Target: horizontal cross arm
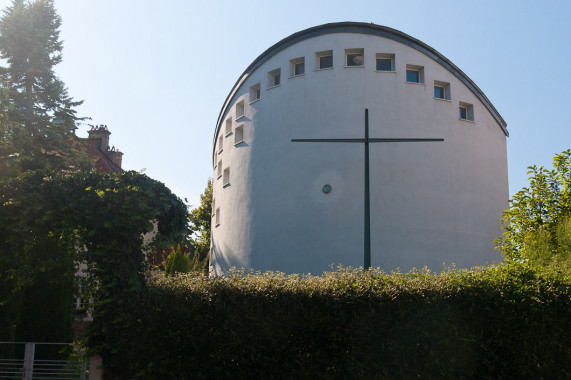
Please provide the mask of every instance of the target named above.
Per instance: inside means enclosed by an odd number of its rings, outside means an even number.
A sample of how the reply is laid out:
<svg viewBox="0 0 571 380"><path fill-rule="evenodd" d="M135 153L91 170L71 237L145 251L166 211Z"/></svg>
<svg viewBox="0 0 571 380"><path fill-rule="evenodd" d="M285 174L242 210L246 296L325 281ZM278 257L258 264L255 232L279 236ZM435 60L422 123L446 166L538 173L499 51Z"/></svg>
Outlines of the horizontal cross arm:
<svg viewBox="0 0 571 380"><path fill-rule="evenodd" d="M445 140L442 138L371 138L367 139L359 138L339 138L335 139L291 139L292 142L348 142L350 143L381 142L440 142Z"/></svg>
<svg viewBox="0 0 571 380"><path fill-rule="evenodd" d="M350 138L345 138L347 139L340 138L342 139L291 139L292 142L341 142L360 143L364 143L366 140L362 138L354 138L356 139Z"/></svg>
<svg viewBox="0 0 571 380"><path fill-rule="evenodd" d="M420 142L439 141L444 141L444 139L442 138L369 138L369 142Z"/></svg>

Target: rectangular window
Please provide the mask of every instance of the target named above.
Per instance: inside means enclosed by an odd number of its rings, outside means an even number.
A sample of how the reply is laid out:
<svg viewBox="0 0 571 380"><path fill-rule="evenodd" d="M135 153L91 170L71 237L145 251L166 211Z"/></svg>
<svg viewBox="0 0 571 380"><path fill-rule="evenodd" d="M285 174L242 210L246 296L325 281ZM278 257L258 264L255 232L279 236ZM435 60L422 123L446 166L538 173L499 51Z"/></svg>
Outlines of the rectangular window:
<svg viewBox="0 0 571 380"><path fill-rule="evenodd" d="M364 49L360 48L361 49L347 49L345 50L346 60L346 67L356 67L363 66L364 64Z"/></svg>
<svg viewBox="0 0 571 380"><path fill-rule="evenodd" d="M301 76L299 75L304 75L305 71L305 59L304 57L300 57L292 60L290 60L290 77Z"/></svg>
<svg viewBox="0 0 571 380"><path fill-rule="evenodd" d="M245 109L244 100L240 100L236 105L236 120L245 115Z"/></svg>
<svg viewBox="0 0 571 380"><path fill-rule="evenodd" d="M406 65L406 81L409 83L424 83L424 69L422 66L412 65Z"/></svg>
<svg viewBox="0 0 571 380"><path fill-rule="evenodd" d="M281 69L276 69L269 72L268 73L268 88L272 88L280 85L281 81Z"/></svg>
<svg viewBox="0 0 571 380"><path fill-rule="evenodd" d="M394 72L395 70L395 66L394 62L395 60L395 56L394 54L382 53L377 53L376 56L376 70L379 71L383 71Z"/></svg>
<svg viewBox="0 0 571 380"><path fill-rule="evenodd" d="M332 50L327 50L329 51L325 51L319 52L315 54L316 70L328 69L333 68L333 54Z"/></svg>
<svg viewBox="0 0 571 380"><path fill-rule="evenodd" d="M218 145L218 152L219 154L222 153L223 149L223 136L221 135L219 136Z"/></svg>
<svg viewBox="0 0 571 380"><path fill-rule="evenodd" d="M221 178L222 174L222 160L220 160L218 161L217 172L217 179Z"/></svg>
<svg viewBox="0 0 571 380"><path fill-rule="evenodd" d="M216 218L215 219L215 225L216 227L220 225L220 208L217 208L215 214Z"/></svg>
<svg viewBox="0 0 571 380"><path fill-rule="evenodd" d="M225 127L225 133L227 137L232 131L232 117L230 117L226 120Z"/></svg>
<svg viewBox="0 0 571 380"><path fill-rule="evenodd" d="M226 186L230 184L230 169L229 167L225 169L224 168L223 177L223 186Z"/></svg>
<svg viewBox="0 0 571 380"><path fill-rule="evenodd" d="M215 207L215 199L212 200L211 208L212 216L215 216L216 212L214 211L216 210Z"/></svg>
<svg viewBox="0 0 571 380"><path fill-rule="evenodd" d="M462 120L470 121L474 121L474 118L473 105L468 103L463 102L459 102L459 119Z"/></svg>
<svg viewBox="0 0 571 380"><path fill-rule="evenodd" d="M240 125L236 127L235 132L235 145L236 145L244 141L243 139L244 135L244 126L242 125Z"/></svg>
<svg viewBox="0 0 571 380"><path fill-rule="evenodd" d="M250 88L250 93L249 100L250 98L250 103L252 103L260 99L261 98L260 83L258 83Z"/></svg>
<svg viewBox="0 0 571 380"><path fill-rule="evenodd" d="M434 83L434 99L450 100L450 84L446 82L443 82L435 80Z"/></svg>

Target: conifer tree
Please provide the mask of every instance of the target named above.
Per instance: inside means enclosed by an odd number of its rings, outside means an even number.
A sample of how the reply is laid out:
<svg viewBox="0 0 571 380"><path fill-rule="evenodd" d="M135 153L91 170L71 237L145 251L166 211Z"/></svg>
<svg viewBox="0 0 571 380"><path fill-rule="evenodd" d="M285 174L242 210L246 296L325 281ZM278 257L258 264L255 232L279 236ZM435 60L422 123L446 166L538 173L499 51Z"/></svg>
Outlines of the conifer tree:
<svg viewBox="0 0 571 380"><path fill-rule="evenodd" d="M78 119L74 108L80 105L82 101L75 101L70 97L64 84L55 74L54 68L62 59L62 42L59 37L59 31L61 20L54 7L53 0L39 0L33 1L13 0L12 4L4 10L0 23L0 56L5 63L0 69L0 177L10 176L16 172L39 169L56 170L89 167L89 162L84 155L78 154L69 143L74 134Z"/></svg>
<svg viewBox="0 0 571 380"><path fill-rule="evenodd" d="M188 273L190 270L190 263L188 257L181 252L180 244L179 246L173 247L173 252L169 256L167 261L165 273L166 276L173 275L176 273Z"/></svg>

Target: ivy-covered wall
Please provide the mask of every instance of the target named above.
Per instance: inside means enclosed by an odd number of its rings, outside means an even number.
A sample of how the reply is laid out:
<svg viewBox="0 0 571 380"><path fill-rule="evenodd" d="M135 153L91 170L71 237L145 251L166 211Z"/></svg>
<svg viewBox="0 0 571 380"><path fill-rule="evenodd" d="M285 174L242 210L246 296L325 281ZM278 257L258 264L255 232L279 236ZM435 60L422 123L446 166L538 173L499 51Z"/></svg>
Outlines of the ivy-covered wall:
<svg viewBox="0 0 571 380"><path fill-rule="evenodd" d="M188 228L188 211L185 204L163 184L139 173L130 172L104 174L92 172L58 173L29 172L18 177L0 181L0 341L70 341L71 334L72 295L74 291L75 263L82 262L87 263L86 280L90 285L94 319L89 334L90 349L105 354L123 347L123 328L132 324L131 311L138 305L146 290L143 234L158 229L152 242L161 245L169 245L183 240Z"/></svg>

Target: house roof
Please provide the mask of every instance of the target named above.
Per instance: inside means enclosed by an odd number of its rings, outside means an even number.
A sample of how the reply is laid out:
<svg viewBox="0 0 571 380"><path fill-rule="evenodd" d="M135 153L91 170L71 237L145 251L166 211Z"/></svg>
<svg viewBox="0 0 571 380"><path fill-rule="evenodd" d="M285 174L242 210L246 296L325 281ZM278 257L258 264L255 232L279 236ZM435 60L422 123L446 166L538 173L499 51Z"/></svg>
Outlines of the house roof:
<svg viewBox="0 0 571 380"><path fill-rule="evenodd" d="M123 169L115 164L104 152L100 149L101 139L86 138L88 139L82 139L86 143L85 147L85 152L90 155L96 157L95 166L95 170L98 172L112 173L115 172L123 172Z"/></svg>

